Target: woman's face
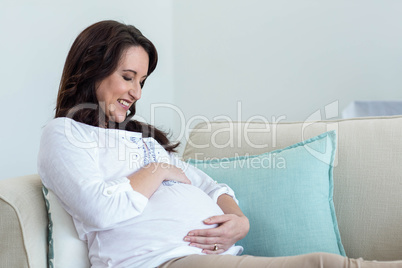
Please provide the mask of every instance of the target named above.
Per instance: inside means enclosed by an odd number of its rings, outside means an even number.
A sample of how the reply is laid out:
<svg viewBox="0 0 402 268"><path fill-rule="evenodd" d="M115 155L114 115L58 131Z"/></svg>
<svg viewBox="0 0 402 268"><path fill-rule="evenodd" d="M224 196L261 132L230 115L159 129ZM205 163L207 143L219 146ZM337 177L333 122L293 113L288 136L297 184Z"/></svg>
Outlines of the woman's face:
<svg viewBox="0 0 402 268"><path fill-rule="evenodd" d="M97 84L96 95L100 106L104 112L109 118L109 120L119 123L123 122L126 118L127 112L132 105L141 98L141 87L147 75L149 61L149 57L146 51L140 46L134 46L125 50L116 70L109 76Z"/></svg>

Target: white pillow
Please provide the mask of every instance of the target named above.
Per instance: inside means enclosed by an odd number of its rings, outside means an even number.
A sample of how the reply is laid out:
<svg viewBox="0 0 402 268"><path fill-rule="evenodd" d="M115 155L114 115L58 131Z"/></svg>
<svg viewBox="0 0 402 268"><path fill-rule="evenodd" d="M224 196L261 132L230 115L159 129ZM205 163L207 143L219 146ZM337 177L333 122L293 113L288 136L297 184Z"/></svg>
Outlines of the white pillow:
<svg viewBox="0 0 402 268"><path fill-rule="evenodd" d="M48 213L48 267L51 268L86 268L90 267L87 244L79 238L71 216L63 209L55 195L52 191L43 186L42 189Z"/></svg>

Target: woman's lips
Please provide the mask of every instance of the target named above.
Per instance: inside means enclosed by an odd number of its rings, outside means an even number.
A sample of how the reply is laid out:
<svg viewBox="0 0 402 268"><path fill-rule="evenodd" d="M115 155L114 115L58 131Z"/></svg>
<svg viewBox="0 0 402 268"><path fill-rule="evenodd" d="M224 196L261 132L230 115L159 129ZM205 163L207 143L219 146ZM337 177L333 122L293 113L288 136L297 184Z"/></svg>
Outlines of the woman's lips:
<svg viewBox="0 0 402 268"><path fill-rule="evenodd" d="M130 106L131 103L129 101L120 99L116 101L119 103L118 104L126 110L126 111L129 110Z"/></svg>

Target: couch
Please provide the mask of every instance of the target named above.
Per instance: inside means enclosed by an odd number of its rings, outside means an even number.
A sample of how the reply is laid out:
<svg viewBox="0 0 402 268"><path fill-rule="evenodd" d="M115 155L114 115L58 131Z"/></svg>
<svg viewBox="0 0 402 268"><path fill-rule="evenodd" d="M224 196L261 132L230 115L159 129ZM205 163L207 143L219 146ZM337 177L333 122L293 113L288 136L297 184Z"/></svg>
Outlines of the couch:
<svg viewBox="0 0 402 268"><path fill-rule="evenodd" d="M359 118L328 121L278 123L256 122L205 122L198 125L191 131L183 155L184 160L193 159L222 158L248 154L258 154L282 148L331 130L337 130L337 151L334 166L334 204L341 238L347 256L355 258L361 257L368 260L402 260L402 116ZM47 267L47 214L39 176L34 174L15 178L0 180L0 267L25 267L40 268Z"/></svg>

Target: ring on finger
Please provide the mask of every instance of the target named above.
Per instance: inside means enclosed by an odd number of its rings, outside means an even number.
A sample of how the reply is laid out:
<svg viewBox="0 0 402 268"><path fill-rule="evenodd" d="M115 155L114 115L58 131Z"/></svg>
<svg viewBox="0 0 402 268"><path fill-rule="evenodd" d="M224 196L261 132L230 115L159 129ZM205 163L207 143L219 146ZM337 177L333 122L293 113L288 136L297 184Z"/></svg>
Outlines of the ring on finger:
<svg viewBox="0 0 402 268"><path fill-rule="evenodd" d="M213 251L217 251L218 249L218 248L217 244L214 244L214 246Z"/></svg>

